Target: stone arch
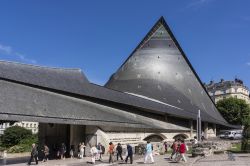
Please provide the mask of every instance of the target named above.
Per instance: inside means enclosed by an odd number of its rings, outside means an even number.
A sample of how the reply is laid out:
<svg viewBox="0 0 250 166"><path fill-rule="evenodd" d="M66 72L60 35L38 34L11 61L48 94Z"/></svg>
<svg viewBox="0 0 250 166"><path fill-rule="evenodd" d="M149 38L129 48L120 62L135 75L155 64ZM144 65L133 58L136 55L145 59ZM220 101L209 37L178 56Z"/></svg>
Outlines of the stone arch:
<svg viewBox="0 0 250 166"><path fill-rule="evenodd" d="M167 138L165 135L161 134L152 134L148 136L143 139L144 141L155 142L160 142Z"/></svg>
<svg viewBox="0 0 250 166"><path fill-rule="evenodd" d="M188 138L188 135L184 134L178 134L174 136L173 139L183 139L183 140Z"/></svg>

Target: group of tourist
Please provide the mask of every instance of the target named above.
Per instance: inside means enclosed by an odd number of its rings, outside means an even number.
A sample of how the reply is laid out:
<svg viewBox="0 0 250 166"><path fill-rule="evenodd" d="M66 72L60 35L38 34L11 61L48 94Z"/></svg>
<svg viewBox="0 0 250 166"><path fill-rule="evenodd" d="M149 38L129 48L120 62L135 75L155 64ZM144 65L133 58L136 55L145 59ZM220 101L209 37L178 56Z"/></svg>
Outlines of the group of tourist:
<svg viewBox="0 0 250 166"><path fill-rule="evenodd" d="M172 145L171 147L172 151L172 153L170 157L170 159L174 160L174 161L178 162L184 160L182 161L187 162L187 160L185 156L186 152L188 151L188 147L185 143L184 139L175 139L175 140Z"/></svg>
<svg viewBox="0 0 250 166"><path fill-rule="evenodd" d="M114 155L116 151L116 157L117 161L118 161L120 157L121 161L124 161L122 156L123 150L122 146L119 142L116 147L111 141L109 144L108 152L109 154L109 163L113 163L114 161ZM131 165L133 162L133 150L131 145L129 144L127 144L126 148L127 150L125 162L127 163L128 161L129 158L130 160Z"/></svg>
<svg viewBox="0 0 250 166"><path fill-rule="evenodd" d="M37 145L33 143L32 146L31 152L31 156L28 162L28 165L30 165L33 159L37 165L38 163L38 152ZM60 147L56 149L56 154L55 158L57 159L62 158L60 159L65 159L66 149L66 147L64 143L62 143ZM43 157L42 161L44 162L48 161L50 153L50 151L49 147L45 144L42 149L41 152L43 153Z"/></svg>
<svg viewBox="0 0 250 166"><path fill-rule="evenodd" d="M127 163L129 159L131 164L133 163L133 149L131 145L129 144L126 145L126 156L125 161L123 158L123 148L120 142L116 145L114 145L111 141L109 144L108 151L107 151L109 155L109 163L114 163L114 157L116 153L116 160L118 161L119 159L126 162ZM184 140L176 139L171 146L172 152L170 159L175 161L178 162L183 160L185 162L187 161L185 155L186 151L188 151L188 147L185 143ZM97 144L99 145L92 145L90 150L91 158L91 163L95 164L96 159L97 160L102 160L102 156L105 152L105 147L100 143ZM153 145L148 141L145 148L144 163L147 163L147 161L150 157L151 163L154 163L153 152ZM28 162L29 166L33 158L35 161L37 165L38 163L38 152L36 144L32 144L31 156L29 162ZM64 143L62 143L60 147L57 151L57 158L65 159L65 154L67 150L66 147ZM82 159L84 157L85 153L85 147L86 147L84 143L80 143L78 146L78 155L77 153L78 158ZM50 151L48 146L46 145L45 144L42 150L43 154L43 161L45 162L48 160L49 152ZM75 154L75 150L73 146L71 146L70 151L70 158L74 158ZM164 142L163 145L165 152L167 152L169 146L167 142Z"/></svg>

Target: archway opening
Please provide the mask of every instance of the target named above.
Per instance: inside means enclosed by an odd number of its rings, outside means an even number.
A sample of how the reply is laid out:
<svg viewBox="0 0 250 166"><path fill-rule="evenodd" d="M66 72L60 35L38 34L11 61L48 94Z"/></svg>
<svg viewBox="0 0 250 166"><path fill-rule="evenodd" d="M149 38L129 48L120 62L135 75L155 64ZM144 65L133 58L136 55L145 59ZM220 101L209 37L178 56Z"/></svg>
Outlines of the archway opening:
<svg viewBox="0 0 250 166"><path fill-rule="evenodd" d="M188 138L189 137L185 134L178 134L174 136L173 139L178 139L176 140L180 139L178 140L184 140Z"/></svg>
<svg viewBox="0 0 250 166"><path fill-rule="evenodd" d="M155 142L160 142L164 140L163 137L162 137L158 135L151 135L149 136L145 138L144 137L144 141Z"/></svg>

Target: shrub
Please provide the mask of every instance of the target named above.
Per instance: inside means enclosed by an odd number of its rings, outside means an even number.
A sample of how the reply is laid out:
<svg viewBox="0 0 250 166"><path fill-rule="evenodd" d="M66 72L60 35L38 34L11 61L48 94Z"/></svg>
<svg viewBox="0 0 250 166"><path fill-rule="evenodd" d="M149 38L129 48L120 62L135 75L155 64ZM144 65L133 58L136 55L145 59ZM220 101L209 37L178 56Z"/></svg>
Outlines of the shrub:
<svg viewBox="0 0 250 166"><path fill-rule="evenodd" d="M7 128L4 133L2 137L2 145L6 147L9 147L19 144L22 140L32 137L32 134L31 130L26 129L22 127L17 126L13 126L8 128Z"/></svg>
<svg viewBox="0 0 250 166"><path fill-rule="evenodd" d="M6 151L9 153L20 153L25 151L25 150L22 146L18 145L16 145L11 147Z"/></svg>

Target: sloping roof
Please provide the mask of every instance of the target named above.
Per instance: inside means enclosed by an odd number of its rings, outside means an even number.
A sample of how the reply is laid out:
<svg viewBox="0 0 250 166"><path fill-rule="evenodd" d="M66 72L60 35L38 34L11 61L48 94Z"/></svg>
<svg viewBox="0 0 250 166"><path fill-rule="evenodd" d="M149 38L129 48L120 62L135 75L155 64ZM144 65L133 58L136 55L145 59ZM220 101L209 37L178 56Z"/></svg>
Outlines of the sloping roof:
<svg viewBox="0 0 250 166"><path fill-rule="evenodd" d="M198 111L201 110L201 116L203 121L217 123L228 124L218 111L203 85L200 79L177 41L163 17L161 17L145 37L128 58L112 76L106 84L105 87L119 91L137 95L153 99L177 107L176 112L184 116L192 114L195 119Z"/></svg>
<svg viewBox="0 0 250 166"><path fill-rule="evenodd" d="M145 117L110 107L100 104L52 92L12 82L9 82L4 80L0 80L0 119L2 120L33 121L45 123L75 124L89 125L110 126L115 126L133 128L155 129L168 130L188 130L187 128Z"/></svg>
<svg viewBox="0 0 250 166"><path fill-rule="evenodd" d="M124 105L129 108L133 108L137 109L141 111L153 112L158 114L174 116L181 117L188 119L195 119L197 113L189 112L184 114L175 107L155 100L150 98L146 98L142 96L138 96L113 90L97 85L88 82L86 78L80 70L43 67L10 62L0 61L0 79L8 82L18 84L59 94L78 98L82 98L74 96L77 95L92 98L88 100L98 103L97 99L106 102L100 102L105 105L108 102L117 103L121 105ZM229 124L217 121L204 113L202 115L206 117L206 121L220 124L227 125ZM12 114L12 117L17 117L17 115ZM7 121L11 117L7 115ZM25 101L23 104L25 105ZM77 116L78 114L74 115ZM46 119L49 120L50 118Z"/></svg>
<svg viewBox="0 0 250 166"><path fill-rule="evenodd" d="M48 88L64 90L65 91L78 91L83 88L84 85L90 83L80 69L74 69L56 68L40 66L30 65L19 63L14 62L0 61L0 77L3 78L30 84Z"/></svg>
<svg viewBox="0 0 250 166"><path fill-rule="evenodd" d="M155 102L138 97L106 88L95 84L89 83L87 79L79 69L69 69L57 68L43 67L12 62L0 61L0 79L3 79L7 81L23 84L28 86L46 89L50 91L56 90L59 93L63 93L65 92L85 96L106 100L114 102L142 107L149 106L146 108L153 108L157 107L162 109L159 110L162 114L167 113L174 113L176 108L169 106L164 106Z"/></svg>

